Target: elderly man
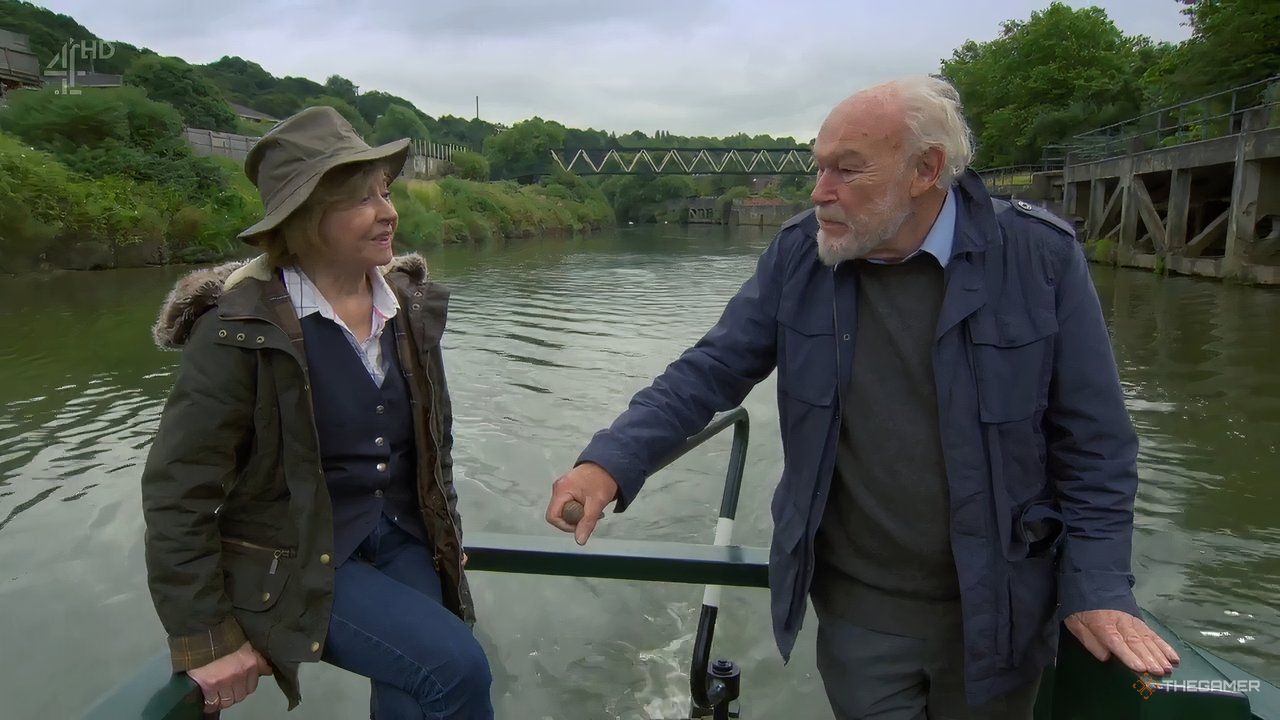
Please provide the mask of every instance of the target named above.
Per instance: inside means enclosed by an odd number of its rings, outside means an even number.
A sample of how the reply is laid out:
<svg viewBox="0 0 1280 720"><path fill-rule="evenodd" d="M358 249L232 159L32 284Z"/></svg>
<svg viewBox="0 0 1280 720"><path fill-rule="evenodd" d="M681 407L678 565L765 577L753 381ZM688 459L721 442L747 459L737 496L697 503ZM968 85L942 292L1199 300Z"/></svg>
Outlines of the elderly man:
<svg viewBox="0 0 1280 720"><path fill-rule="evenodd" d="M818 170L813 209L787 221L714 327L635 398L613 425L595 436L571 471L555 482L546 519L584 544L608 502L621 511L636 497L650 468L718 412L735 406L776 367L785 468L772 504L774 531L769 567L774 631L782 656L788 659L811 596L818 618L818 664L835 715L843 719L1030 718L1040 676L1054 656L1059 618L1101 660L1114 655L1136 672L1169 673L1178 655L1139 619L1130 565L1137 440L1124 406L1108 335L1087 267L1070 226L1032 205L993 200L970 170L971 140L955 89L940 79L912 76L867 89L841 102L823 122L814 150ZM585 505L585 517L574 526L563 517L569 500Z"/></svg>

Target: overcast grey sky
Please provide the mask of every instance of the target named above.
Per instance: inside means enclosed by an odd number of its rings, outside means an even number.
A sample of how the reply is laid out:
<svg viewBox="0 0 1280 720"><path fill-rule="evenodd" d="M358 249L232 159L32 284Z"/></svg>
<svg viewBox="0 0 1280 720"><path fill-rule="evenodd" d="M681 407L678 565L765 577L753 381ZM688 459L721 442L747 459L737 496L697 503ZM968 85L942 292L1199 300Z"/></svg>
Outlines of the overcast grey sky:
<svg viewBox="0 0 1280 720"><path fill-rule="evenodd" d="M332 73L349 78L363 90L383 90L407 98L428 114L473 117L478 94L482 118L507 124L536 115L572 126L624 132L666 130L679 134L727 135L738 131L811 138L830 106L855 89L899 74L937 71L939 62L967 39L985 40L996 36L1001 20L1027 17L1048 0L920 0L770 1L762 0L385 0L381 2L289 0L139 1L45 0L43 6L70 15L98 35L202 64L232 54L257 62L275 76L298 75L321 82ZM1189 34L1176 0L1068 0L1071 6L1102 5L1123 31L1179 42Z"/></svg>

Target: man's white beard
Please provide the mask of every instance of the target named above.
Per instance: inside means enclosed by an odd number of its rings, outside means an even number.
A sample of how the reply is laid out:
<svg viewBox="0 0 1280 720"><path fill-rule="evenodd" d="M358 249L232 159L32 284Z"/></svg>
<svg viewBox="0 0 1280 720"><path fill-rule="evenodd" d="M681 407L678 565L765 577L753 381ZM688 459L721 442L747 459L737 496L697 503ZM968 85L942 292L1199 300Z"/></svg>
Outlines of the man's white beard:
<svg viewBox="0 0 1280 720"><path fill-rule="evenodd" d="M870 228L862 228L847 224L845 232L833 237L820 227L817 234L817 246L819 258L825 265L834 266L843 261L863 258L888 244L898 232L910 214L909 203L903 203L901 207L891 211L883 221Z"/></svg>

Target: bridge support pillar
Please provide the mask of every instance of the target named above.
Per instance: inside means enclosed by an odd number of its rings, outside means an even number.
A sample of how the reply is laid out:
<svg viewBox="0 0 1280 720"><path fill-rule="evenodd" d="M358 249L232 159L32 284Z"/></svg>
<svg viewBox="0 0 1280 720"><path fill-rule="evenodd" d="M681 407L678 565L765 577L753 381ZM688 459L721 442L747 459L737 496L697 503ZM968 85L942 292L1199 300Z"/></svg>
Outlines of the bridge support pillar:
<svg viewBox="0 0 1280 720"><path fill-rule="evenodd" d="M1182 168L1172 170L1166 222L1166 246L1170 256L1177 256L1181 254L1186 244L1191 194L1191 170Z"/></svg>
<svg viewBox="0 0 1280 720"><path fill-rule="evenodd" d="M1105 179L1097 178L1090 181L1090 189L1088 235L1088 240L1098 240L1104 230L1103 224L1106 219L1102 216L1107 208L1107 185Z"/></svg>
<svg viewBox="0 0 1280 720"><path fill-rule="evenodd" d="M1077 183L1064 181L1063 185L1062 204L1062 216L1070 222L1072 222L1073 218L1082 216L1077 209Z"/></svg>
<svg viewBox="0 0 1280 720"><path fill-rule="evenodd" d="M1121 264L1128 264L1135 252L1139 217L1138 197L1134 187L1134 178L1133 159L1131 155L1125 157L1121 164L1118 193L1121 192L1121 223L1119 237L1118 259Z"/></svg>
<svg viewBox="0 0 1280 720"><path fill-rule="evenodd" d="M1244 114L1242 133L1238 136L1225 250L1223 262L1223 275L1229 277L1239 277L1248 257L1253 240L1258 208L1262 170L1261 161L1248 158L1250 133L1266 126L1266 107Z"/></svg>

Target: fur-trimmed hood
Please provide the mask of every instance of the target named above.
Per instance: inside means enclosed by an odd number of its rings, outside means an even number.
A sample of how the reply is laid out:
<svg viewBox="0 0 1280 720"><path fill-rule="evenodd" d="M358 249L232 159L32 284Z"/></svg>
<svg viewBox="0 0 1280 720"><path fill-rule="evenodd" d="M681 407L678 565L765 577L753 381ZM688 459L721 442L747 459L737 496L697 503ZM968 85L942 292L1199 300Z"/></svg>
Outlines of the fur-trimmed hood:
<svg viewBox="0 0 1280 720"><path fill-rule="evenodd" d="M188 273L177 281L164 302L152 330L153 339L160 349L179 350L185 343L195 322L203 313L216 306L223 293L248 280L267 282L272 278L272 268L265 254L248 261L234 261ZM423 257L416 252L396 257L381 269L385 276L397 272L405 274L412 284L424 283L429 277L428 267Z"/></svg>

